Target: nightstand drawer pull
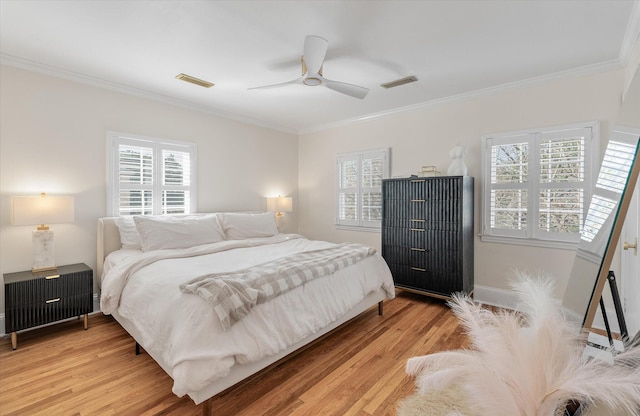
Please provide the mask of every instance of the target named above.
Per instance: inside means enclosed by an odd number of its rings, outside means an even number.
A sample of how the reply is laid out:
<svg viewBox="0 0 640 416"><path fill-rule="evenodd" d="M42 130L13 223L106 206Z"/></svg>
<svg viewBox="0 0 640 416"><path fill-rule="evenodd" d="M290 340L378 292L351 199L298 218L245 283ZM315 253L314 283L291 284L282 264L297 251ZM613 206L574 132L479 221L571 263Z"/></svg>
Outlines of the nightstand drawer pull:
<svg viewBox="0 0 640 416"><path fill-rule="evenodd" d="M425 232L425 229L411 228L410 230L412 231Z"/></svg>
<svg viewBox="0 0 640 416"><path fill-rule="evenodd" d="M411 267L411 270L419 271L424 272L426 272L426 269L422 268L415 267Z"/></svg>
<svg viewBox="0 0 640 416"><path fill-rule="evenodd" d="M424 182L427 180L423 179L415 179L410 181L413 183L419 183Z"/></svg>
<svg viewBox="0 0 640 416"><path fill-rule="evenodd" d="M418 248L413 248L412 246L411 251L415 251L424 252L426 251L426 249Z"/></svg>
<svg viewBox="0 0 640 416"><path fill-rule="evenodd" d="M56 275L47 276L44 278L48 280L52 279L56 279L60 277L60 275L58 274Z"/></svg>
<svg viewBox="0 0 640 416"><path fill-rule="evenodd" d="M425 202L425 199L412 199L411 202Z"/></svg>
<svg viewBox="0 0 640 416"><path fill-rule="evenodd" d="M410 219L410 222L426 222L426 220L424 219Z"/></svg>
<svg viewBox="0 0 640 416"><path fill-rule="evenodd" d="M46 303L48 304L58 302L62 299L61 298L57 298L55 299L47 300Z"/></svg>

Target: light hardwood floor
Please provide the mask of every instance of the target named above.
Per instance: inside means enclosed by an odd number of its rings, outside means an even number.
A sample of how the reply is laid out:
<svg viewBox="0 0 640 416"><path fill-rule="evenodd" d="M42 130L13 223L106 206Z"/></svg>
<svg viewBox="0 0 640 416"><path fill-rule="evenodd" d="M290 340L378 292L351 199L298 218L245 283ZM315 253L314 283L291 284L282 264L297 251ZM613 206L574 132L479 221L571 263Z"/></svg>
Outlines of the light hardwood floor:
<svg viewBox="0 0 640 416"><path fill-rule="evenodd" d="M414 391L414 383L404 372L405 361L413 356L466 346L467 340L453 315L443 301L399 291L395 300L385 301L383 316L378 316L376 307L371 309L293 357L224 392L213 400L214 415L358 415L394 415L398 403ZM18 337L18 349L13 351L8 338L0 340L0 415L201 415L203 405L196 405L188 397L178 398L171 392L172 380L147 354L134 355L134 342L113 318L98 314L90 315L88 331L82 330L82 321L73 321L21 333Z"/></svg>

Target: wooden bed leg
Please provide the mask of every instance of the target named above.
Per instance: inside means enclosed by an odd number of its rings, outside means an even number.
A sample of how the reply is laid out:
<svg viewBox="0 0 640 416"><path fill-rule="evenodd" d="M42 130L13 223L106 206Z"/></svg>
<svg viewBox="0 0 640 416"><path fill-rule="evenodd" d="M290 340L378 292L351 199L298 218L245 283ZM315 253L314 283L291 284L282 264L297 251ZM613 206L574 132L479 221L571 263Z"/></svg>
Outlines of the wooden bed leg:
<svg viewBox="0 0 640 416"><path fill-rule="evenodd" d="M378 313L379 315L383 315L383 301L380 301L378 304Z"/></svg>
<svg viewBox="0 0 640 416"><path fill-rule="evenodd" d="M213 416L212 398L210 398L203 402L202 411L202 415L205 416Z"/></svg>
<svg viewBox="0 0 640 416"><path fill-rule="evenodd" d="M135 355L140 355L140 345L137 341L135 344Z"/></svg>

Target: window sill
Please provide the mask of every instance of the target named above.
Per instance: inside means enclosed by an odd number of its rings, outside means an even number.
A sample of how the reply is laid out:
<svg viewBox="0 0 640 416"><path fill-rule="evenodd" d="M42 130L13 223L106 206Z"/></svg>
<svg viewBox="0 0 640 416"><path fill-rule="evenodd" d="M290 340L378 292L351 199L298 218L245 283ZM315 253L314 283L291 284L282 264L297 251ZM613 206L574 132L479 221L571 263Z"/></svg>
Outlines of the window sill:
<svg viewBox="0 0 640 416"><path fill-rule="evenodd" d="M366 232L375 233L379 233L381 232L381 228L364 227L360 226L350 226L335 224L336 230L353 231Z"/></svg>
<svg viewBox="0 0 640 416"><path fill-rule="evenodd" d="M515 245L520 245L536 247L572 250L577 250L579 242L575 242L551 240L544 240L528 238L521 238L498 236L484 235L480 235L481 241L485 242Z"/></svg>

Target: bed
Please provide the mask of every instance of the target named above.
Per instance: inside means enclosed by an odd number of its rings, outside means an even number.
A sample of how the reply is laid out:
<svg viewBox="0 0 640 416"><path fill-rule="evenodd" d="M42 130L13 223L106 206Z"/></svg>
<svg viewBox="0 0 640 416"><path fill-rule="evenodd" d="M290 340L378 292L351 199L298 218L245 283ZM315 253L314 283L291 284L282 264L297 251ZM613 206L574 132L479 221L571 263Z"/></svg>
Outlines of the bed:
<svg viewBox="0 0 640 416"><path fill-rule="evenodd" d="M395 296L392 277L384 259L374 250L351 244L337 244L307 239L299 235L278 233L272 213L224 213L161 217L106 217L98 220L97 273L101 290L101 310L115 319L174 380L173 391L179 397L187 395L197 404L204 403L203 414L213 414L210 398L294 352L372 307L378 306L378 312L382 315L382 302ZM341 254L341 259L321 266L313 262L333 255L339 250L350 250L350 254ZM244 282L251 277L260 279L261 289L250 288ZM278 275L276 282L264 283L265 275ZM294 270L287 278L290 287L283 283L283 272ZM231 287L229 297L221 296Z"/></svg>

